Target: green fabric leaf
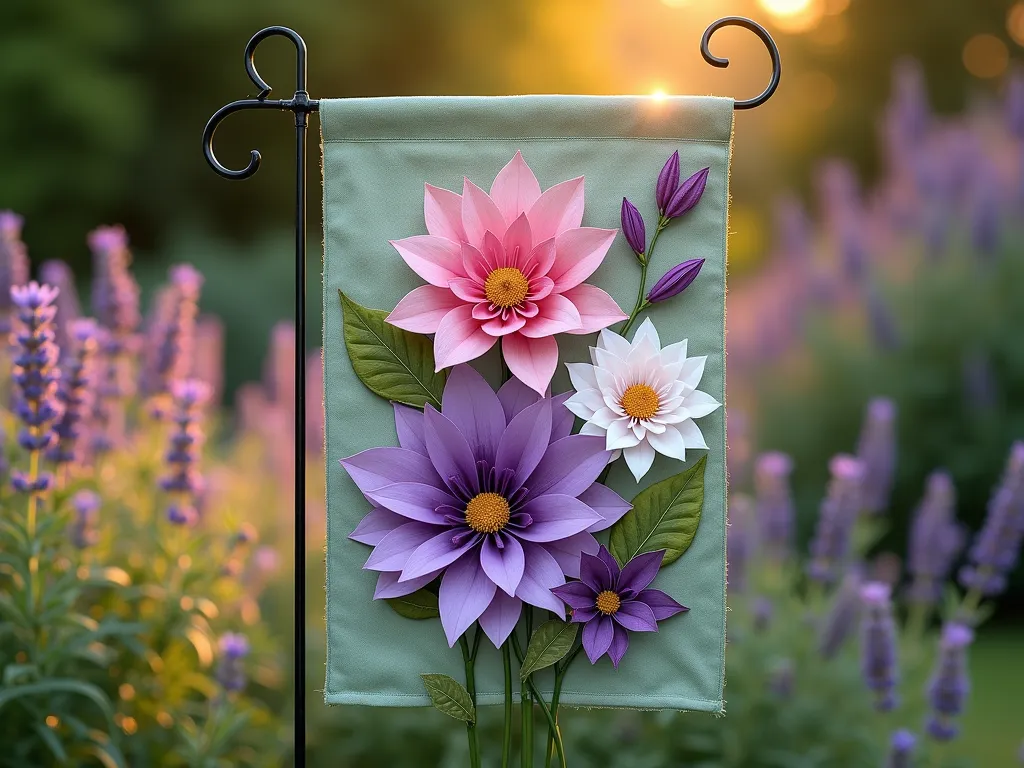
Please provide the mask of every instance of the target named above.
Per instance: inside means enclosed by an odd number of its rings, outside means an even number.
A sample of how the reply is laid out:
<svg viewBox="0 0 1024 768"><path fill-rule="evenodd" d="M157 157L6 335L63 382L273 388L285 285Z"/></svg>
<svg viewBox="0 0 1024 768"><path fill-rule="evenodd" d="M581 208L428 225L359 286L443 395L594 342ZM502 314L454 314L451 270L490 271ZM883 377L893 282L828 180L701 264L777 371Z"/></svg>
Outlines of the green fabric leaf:
<svg viewBox="0 0 1024 768"><path fill-rule="evenodd" d="M338 291L343 313L343 336L354 372L366 387L383 398L420 408L429 402L439 409L446 376L444 371L436 373L432 342L427 336L409 332L386 323L387 312L363 307Z"/></svg>
<svg viewBox="0 0 1024 768"><path fill-rule="evenodd" d="M476 716L475 707L467 690L458 682L449 676L441 674L421 674L425 687L434 707L445 714L462 721L474 724Z"/></svg>
<svg viewBox="0 0 1024 768"><path fill-rule="evenodd" d="M689 469L655 484L638 494L632 501L633 507L611 529L608 549L620 564L624 564L639 554L661 550L665 550L662 567L670 564L683 555L690 546L699 524L704 498L704 477L707 460L705 455Z"/></svg>
<svg viewBox="0 0 1024 768"><path fill-rule="evenodd" d="M564 657L571 649L576 638L579 625L555 619L544 623L534 632L526 651L520 673L521 680L525 680L535 672L553 665Z"/></svg>
<svg viewBox="0 0 1024 768"><path fill-rule="evenodd" d="M425 589L421 589L413 593L401 597L386 599L387 604L398 614L409 619L421 620L439 617L438 599L437 595Z"/></svg>

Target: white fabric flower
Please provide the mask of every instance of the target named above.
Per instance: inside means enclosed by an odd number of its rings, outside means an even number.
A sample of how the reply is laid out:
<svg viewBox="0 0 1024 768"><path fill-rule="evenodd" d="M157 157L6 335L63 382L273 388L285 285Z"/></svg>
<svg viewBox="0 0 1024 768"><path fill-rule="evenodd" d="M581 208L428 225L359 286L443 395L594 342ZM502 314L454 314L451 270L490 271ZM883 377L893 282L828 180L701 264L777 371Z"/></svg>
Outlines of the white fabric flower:
<svg viewBox="0 0 1024 768"><path fill-rule="evenodd" d="M631 342L606 329L601 331L597 347L590 348L593 365L582 363L566 364L576 392L564 404L570 411L586 421L580 433L606 436L606 449L613 451L621 450L630 470L638 482L650 469L656 452L684 462L687 449L708 449L703 436L694 420L710 414L722 405L712 397L696 389L703 374L707 356L687 358L687 340L662 348L657 331L648 317L638 328Z"/></svg>

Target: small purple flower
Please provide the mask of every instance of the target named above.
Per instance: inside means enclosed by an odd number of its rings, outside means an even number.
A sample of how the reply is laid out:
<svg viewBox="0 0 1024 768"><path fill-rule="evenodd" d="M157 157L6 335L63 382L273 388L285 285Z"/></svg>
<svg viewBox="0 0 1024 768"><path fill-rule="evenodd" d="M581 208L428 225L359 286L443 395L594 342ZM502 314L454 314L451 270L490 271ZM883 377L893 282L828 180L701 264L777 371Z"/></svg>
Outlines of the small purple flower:
<svg viewBox="0 0 1024 768"><path fill-rule="evenodd" d="M846 455L838 455L830 461L831 480L826 498L822 503L814 537L810 548L812 558L808 568L808 574L811 579L827 585L835 582L841 573L842 567L849 556L852 530L862 509L862 485L864 473L863 463L854 457Z"/></svg>
<svg viewBox="0 0 1024 768"><path fill-rule="evenodd" d="M56 341L63 354L67 354L72 345L68 331L69 325L82 314L73 272L68 264L59 260L48 260L41 265L39 275L42 282L56 287L59 291L56 301L57 313L55 321Z"/></svg>
<svg viewBox="0 0 1024 768"><path fill-rule="evenodd" d="M70 529L70 535L73 545L79 549L84 549L97 543L98 533L96 528L101 501L99 495L92 491L84 490L76 492L71 501L75 516Z"/></svg>
<svg viewBox="0 0 1024 768"><path fill-rule="evenodd" d="M857 569L852 569L846 573L834 597L831 608L820 630L818 648L820 656L826 660L834 658L843 647L856 628L860 611L860 590L862 585L861 574Z"/></svg>
<svg viewBox="0 0 1024 768"><path fill-rule="evenodd" d="M756 495L756 507L755 518L759 526L759 543L767 557L777 563L785 561L792 552L795 513L790 488L790 476L792 469L792 460L785 454L778 452L768 452L757 457L754 472L754 483Z"/></svg>
<svg viewBox="0 0 1024 768"><path fill-rule="evenodd" d="M235 692L243 690L246 683L244 660L250 653L250 644L244 635L229 632L222 635L218 643L219 655L219 661L216 674L217 679L225 690Z"/></svg>
<svg viewBox="0 0 1024 768"><path fill-rule="evenodd" d="M753 607L753 626L755 631L759 633L767 632L770 626L774 612L774 607L772 602L769 598L762 596L758 596L755 600Z"/></svg>
<svg viewBox="0 0 1024 768"><path fill-rule="evenodd" d="M768 681L768 687L771 693L778 698L783 699L787 699L791 698L794 692L795 684L795 666L792 659L786 658L776 663L772 668L769 674Z"/></svg>
<svg viewBox="0 0 1024 768"><path fill-rule="evenodd" d="M168 393L171 382L191 374L195 332L195 321L198 310L197 305L204 277L188 263L172 266L169 272L169 291L161 303L162 313L155 320L151 333L154 337L152 369L149 373L148 392L153 395L164 395Z"/></svg>
<svg viewBox="0 0 1024 768"><path fill-rule="evenodd" d="M21 239L23 218L9 210L2 210L0 214L0 335L5 335L11 331L11 315L13 308L11 297L11 289L16 286L21 286L28 282L29 272L27 249Z"/></svg>
<svg viewBox="0 0 1024 768"><path fill-rule="evenodd" d="M889 753L887 759L886 768L911 768L917 740L913 733L902 728L892 734Z"/></svg>
<svg viewBox="0 0 1024 768"><path fill-rule="evenodd" d="M660 279L656 283L647 295L647 301L651 303L658 303L676 296L683 292L695 279L703 266L705 259L692 259L674 266Z"/></svg>
<svg viewBox="0 0 1024 768"><path fill-rule="evenodd" d="M962 713L970 690L970 682L967 668L966 649L973 642L974 632L969 626L951 621L944 625L939 643L939 654L928 687L929 703L932 711L926 729L933 738L940 741L952 740L959 731L953 719Z"/></svg>
<svg viewBox="0 0 1024 768"><path fill-rule="evenodd" d="M646 232L643 218L636 207L624 197L622 201L621 212L621 220L622 230L627 242L639 259L643 262L643 255L646 249Z"/></svg>
<svg viewBox="0 0 1024 768"><path fill-rule="evenodd" d="M550 590L572 609L572 623L583 623L582 645L593 665L607 652L616 669L628 647L628 632L657 632L657 622L688 610L662 591L648 588L656 577L664 556L664 550L638 555L621 568L605 547L601 546L596 556L584 553L581 559L580 580Z"/></svg>
<svg viewBox="0 0 1024 768"><path fill-rule="evenodd" d="M656 201L659 212L664 216L672 196L679 186L680 168L679 152L675 151L666 162L659 174L656 186Z"/></svg>
<svg viewBox="0 0 1024 768"><path fill-rule="evenodd" d="M197 501L205 487L204 479L197 467L204 436L199 420L202 414L202 408L209 396L209 387L205 383L192 379L172 383L171 391L174 407L172 419L177 428L169 438L170 446L165 458L170 471L160 480L161 488L169 494L172 500L167 512L168 519L175 525L192 525L198 520Z"/></svg>
<svg viewBox="0 0 1024 768"><path fill-rule="evenodd" d="M704 168L694 174L679 185L667 203L663 212L664 217L670 219L680 217L698 204L704 192L710 168Z"/></svg>
<svg viewBox="0 0 1024 768"><path fill-rule="evenodd" d="M59 467L72 463L80 459L82 451L81 438L91 412L95 381L94 359L98 346L99 329L93 319L79 318L69 324L68 333L71 350L66 355L58 398L63 403L63 414L53 429L58 441L47 451L47 458Z"/></svg>
<svg viewBox="0 0 1024 768"><path fill-rule="evenodd" d="M868 582L861 587L860 594L863 611L861 623L862 640L861 655L861 670L866 686L875 693L875 708L879 711L890 711L897 706L896 688L898 681L896 631L892 610L889 585L878 582Z"/></svg>
<svg viewBox="0 0 1024 768"><path fill-rule="evenodd" d="M209 404L214 406L220 403L224 387L225 327L223 321L214 315L204 314L197 319L195 327L194 352L191 370L193 376L209 384L211 388L211 396ZM322 394L318 394L317 403L322 410ZM311 397L307 388L307 406ZM318 383L322 388L322 375ZM320 443L322 449L323 441L321 436ZM310 375L307 370L307 382Z"/></svg>
<svg viewBox="0 0 1024 768"><path fill-rule="evenodd" d="M969 562L960 572L960 582L965 588L978 591L985 596L995 596L1006 588L1006 577L1016 564L1024 537L1024 442L1015 442L1011 449L1009 461L1002 481L989 503L986 519L981 530L977 533L969 553Z"/></svg>
<svg viewBox="0 0 1024 768"><path fill-rule="evenodd" d="M941 589L964 542L964 531L955 519L955 488L951 477L945 471L936 471L928 477L924 498L915 513L911 524L908 557L908 569L912 579L908 597L912 602L935 606L941 595Z"/></svg>
<svg viewBox="0 0 1024 768"><path fill-rule="evenodd" d="M874 514L880 513L888 507L893 481L896 460L895 429L896 406L892 400L885 398L874 398L868 405L864 422L859 440L857 456L864 465L863 500L864 511Z"/></svg>

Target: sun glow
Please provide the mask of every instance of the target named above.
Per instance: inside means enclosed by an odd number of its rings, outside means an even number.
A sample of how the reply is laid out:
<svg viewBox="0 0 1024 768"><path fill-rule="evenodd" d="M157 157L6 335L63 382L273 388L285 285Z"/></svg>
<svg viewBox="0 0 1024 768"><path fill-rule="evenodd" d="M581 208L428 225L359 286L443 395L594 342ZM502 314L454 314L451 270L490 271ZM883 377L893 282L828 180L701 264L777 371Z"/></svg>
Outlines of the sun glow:
<svg viewBox="0 0 1024 768"><path fill-rule="evenodd" d="M815 27L820 21L824 12L822 0L758 0L760 5L771 17L777 27L785 32L794 33L805 32Z"/></svg>
<svg viewBox="0 0 1024 768"><path fill-rule="evenodd" d="M651 97L654 101L659 102L663 101L667 98L667 94L662 88L657 88L651 91Z"/></svg>

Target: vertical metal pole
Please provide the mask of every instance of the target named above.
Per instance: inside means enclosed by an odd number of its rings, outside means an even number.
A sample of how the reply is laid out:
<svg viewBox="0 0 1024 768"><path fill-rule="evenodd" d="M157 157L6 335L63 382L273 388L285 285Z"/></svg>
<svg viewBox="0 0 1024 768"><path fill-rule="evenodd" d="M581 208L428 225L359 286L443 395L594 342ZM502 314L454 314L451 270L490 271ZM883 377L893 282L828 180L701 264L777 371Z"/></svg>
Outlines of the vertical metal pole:
<svg viewBox="0 0 1024 768"><path fill-rule="evenodd" d="M295 719L294 730L296 765L305 765L305 652L306 584L305 541L306 535L305 500L306 478L305 398L306 392L305 315L306 265L306 150L308 114L305 110L295 112L296 134L296 181L295 244L296 255L295 292L295 412L294 416L295 452L295 574L296 582L294 671L295 679Z"/></svg>

